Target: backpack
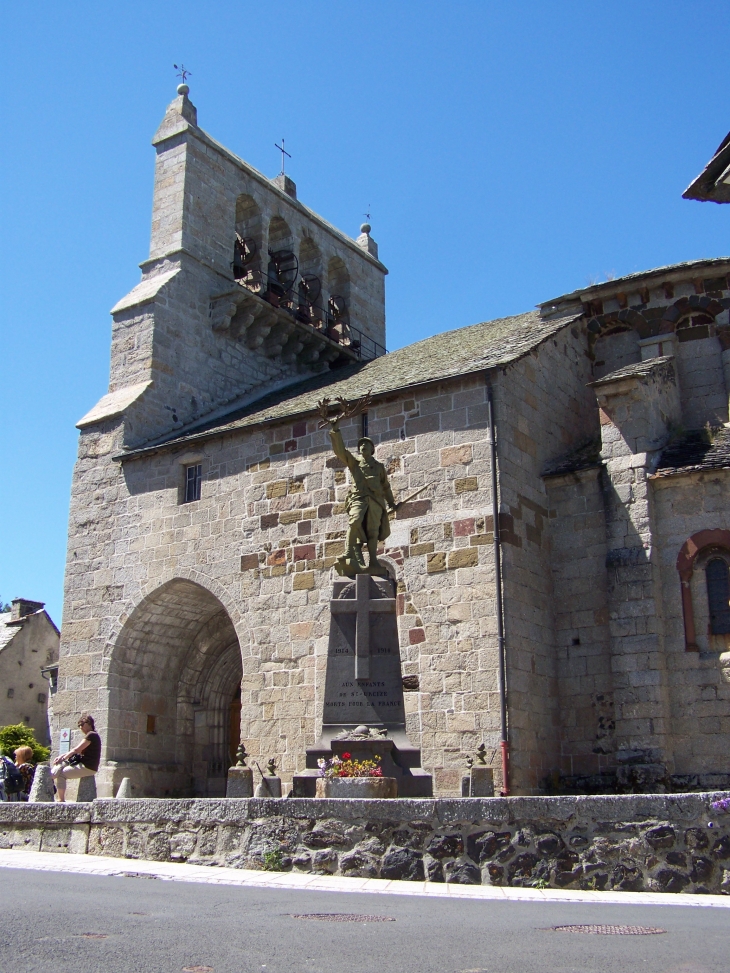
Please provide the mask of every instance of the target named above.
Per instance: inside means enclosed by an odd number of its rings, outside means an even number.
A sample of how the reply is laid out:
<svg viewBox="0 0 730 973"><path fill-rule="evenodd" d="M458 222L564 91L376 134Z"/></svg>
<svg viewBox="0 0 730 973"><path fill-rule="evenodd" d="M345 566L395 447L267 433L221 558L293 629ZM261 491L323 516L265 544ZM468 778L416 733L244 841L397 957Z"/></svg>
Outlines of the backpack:
<svg viewBox="0 0 730 973"><path fill-rule="evenodd" d="M25 782L22 774L12 761L4 755L1 759L0 774L4 783L6 794L18 794L24 791L25 787Z"/></svg>

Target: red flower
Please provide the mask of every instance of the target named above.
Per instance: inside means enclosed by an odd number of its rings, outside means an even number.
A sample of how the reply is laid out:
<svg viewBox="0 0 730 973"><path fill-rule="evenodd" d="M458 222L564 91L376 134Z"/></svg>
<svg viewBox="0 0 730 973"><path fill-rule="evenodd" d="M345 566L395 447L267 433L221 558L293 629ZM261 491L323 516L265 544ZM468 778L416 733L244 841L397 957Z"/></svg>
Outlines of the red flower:
<svg viewBox="0 0 730 973"><path fill-rule="evenodd" d="M350 760L352 755L348 752L344 752L342 755L342 759L345 760Z"/></svg>

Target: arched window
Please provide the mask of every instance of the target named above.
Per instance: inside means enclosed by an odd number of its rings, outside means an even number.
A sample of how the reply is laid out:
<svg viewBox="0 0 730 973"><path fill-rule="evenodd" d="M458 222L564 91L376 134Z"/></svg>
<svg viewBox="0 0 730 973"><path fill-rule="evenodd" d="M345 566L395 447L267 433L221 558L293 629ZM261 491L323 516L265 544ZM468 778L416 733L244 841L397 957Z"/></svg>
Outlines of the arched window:
<svg viewBox="0 0 730 973"><path fill-rule="evenodd" d="M328 333L330 337L342 344L351 344L351 340L349 324L350 278L347 268L340 257L332 257L328 265L328 289L329 295L327 311Z"/></svg>
<svg viewBox="0 0 730 973"><path fill-rule="evenodd" d="M709 635L730 633L730 628L714 628L713 623L730 625L730 608L728 601L730 586L728 579L728 561L718 555L719 550L730 553L730 531L717 528L699 531L687 539L680 550L676 564L680 579L686 650L691 652L700 651L700 646L697 642L695 624L695 610L692 589L692 582L694 567L698 557L707 558L706 567L706 582L708 594ZM708 567L714 561L720 561L721 565L712 568ZM713 580L715 572L719 578L719 584ZM695 598L699 597L699 591L695 591ZM716 586L720 594L715 594Z"/></svg>
<svg viewBox="0 0 730 973"><path fill-rule="evenodd" d="M311 237L304 235L301 240L299 252L299 272L297 317L301 320L321 328L324 315L321 298L322 290L322 257L320 249Z"/></svg>
<svg viewBox="0 0 730 973"><path fill-rule="evenodd" d="M702 312L689 314L677 321L676 328L677 339L681 342L699 339L708 337L710 333L709 328L714 322L714 318L709 314Z"/></svg>
<svg viewBox="0 0 730 973"><path fill-rule="evenodd" d="M261 212L252 196L242 193L236 200L235 225L236 237L234 242L233 267L233 277L248 288L258 292L261 286L261 267L262 221Z"/></svg>
<svg viewBox="0 0 730 973"><path fill-rule="evenodd" d="M730 574L727 563L723 558L715 556L708 561L705 570L710 620L710 633L715 635L724 634L730 634Z"/></svg>
<svg viewBox="0 0 730 973"><path fill-rule="evenodd" d="M264 297L267 301L277 307L293 310L291 293L298 275L298 260L293 251L293 235L287 223L280 216L274 216L269 223L268 247L267 290Z"/></svg>

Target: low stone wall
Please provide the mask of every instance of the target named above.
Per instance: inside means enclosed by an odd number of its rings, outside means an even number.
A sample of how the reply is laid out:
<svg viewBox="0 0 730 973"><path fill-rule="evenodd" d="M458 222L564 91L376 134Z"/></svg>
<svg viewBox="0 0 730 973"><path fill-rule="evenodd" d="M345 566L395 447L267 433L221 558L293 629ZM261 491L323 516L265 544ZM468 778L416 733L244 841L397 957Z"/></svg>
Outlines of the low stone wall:
<svg viewBox="0 0 730 973"><path fill-rule="evenodd" d="M413 800L205 799L175 800L98 800L90 804L0 804L0 847L91 854L249 868L455 883L642 891L730 893L730 814L712 811L710 804L729 793L704 794Z"/></svg>

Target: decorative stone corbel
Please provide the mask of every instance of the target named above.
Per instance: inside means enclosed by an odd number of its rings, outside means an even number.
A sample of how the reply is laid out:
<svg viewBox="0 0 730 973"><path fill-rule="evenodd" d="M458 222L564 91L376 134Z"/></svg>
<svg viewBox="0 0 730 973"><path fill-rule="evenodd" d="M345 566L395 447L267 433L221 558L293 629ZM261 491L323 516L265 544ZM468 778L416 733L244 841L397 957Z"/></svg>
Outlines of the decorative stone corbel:
<svg viewBox="0 0 730 973"><path fill-rule="evenodd" d="M262 308L256 315L255 319L248 329L246 335L246 344L252 350L257 350L263 345L277 320L276 314L272 311L267 311Z"/></svg>
<svg viewBox="0 0 730 973"><path fill-rule="evenodd" d="M229 331L231 324L241 310L245 309L252 303L251 295L239 288L234 291L212 297L208 311L213 330L217 332Z"/></svg>

